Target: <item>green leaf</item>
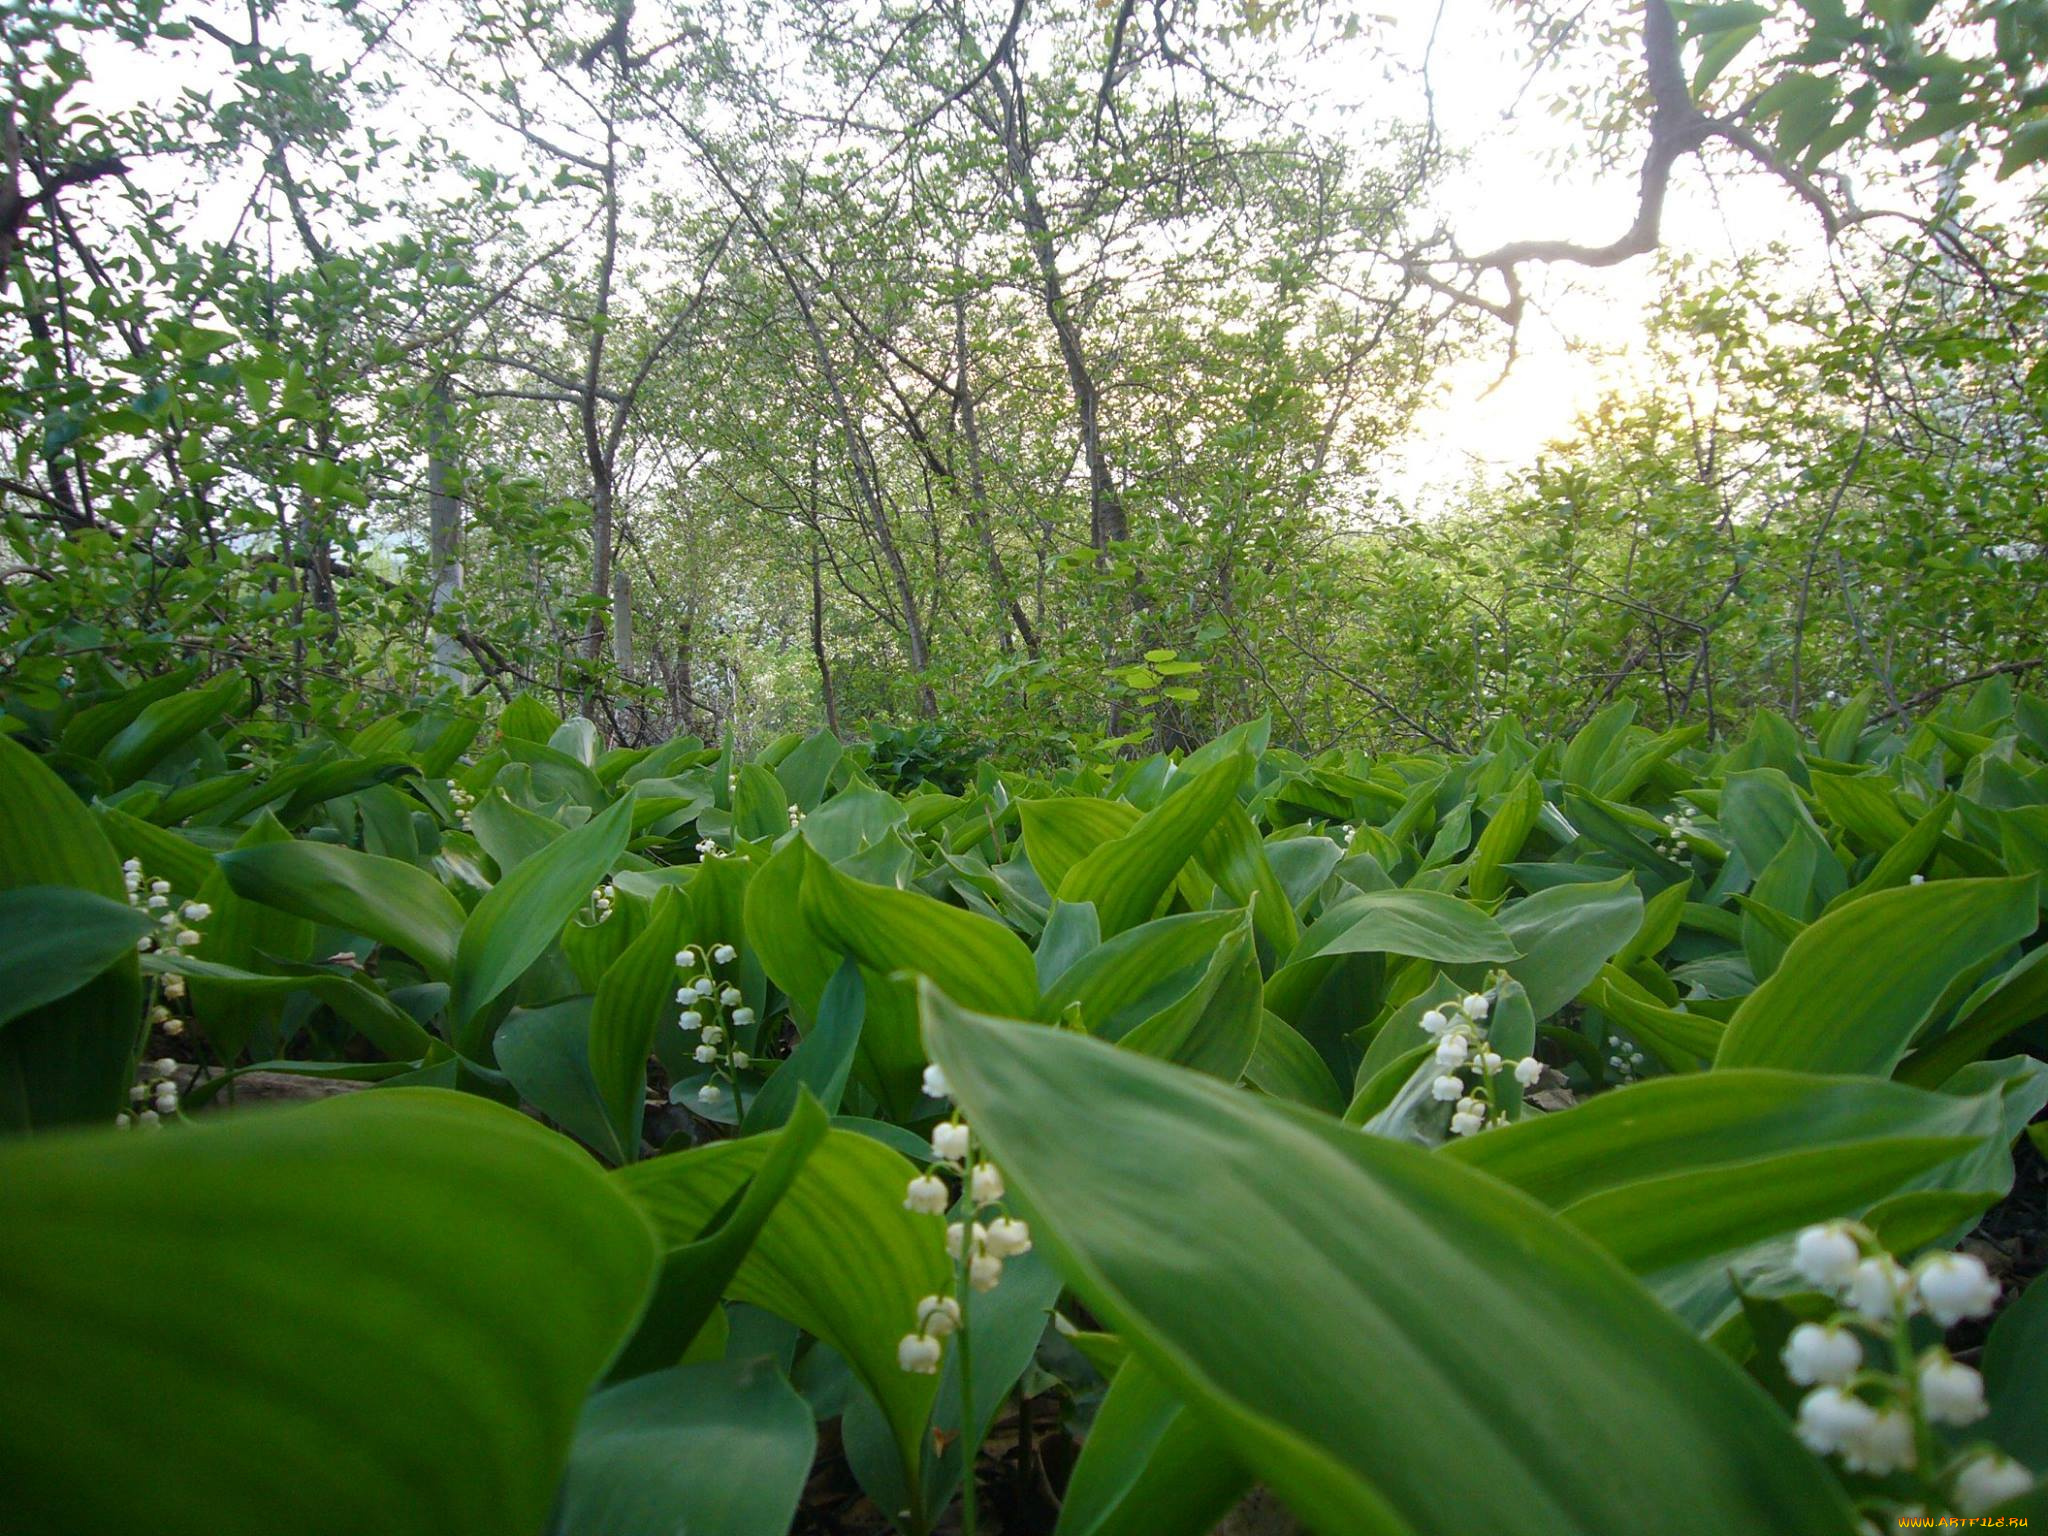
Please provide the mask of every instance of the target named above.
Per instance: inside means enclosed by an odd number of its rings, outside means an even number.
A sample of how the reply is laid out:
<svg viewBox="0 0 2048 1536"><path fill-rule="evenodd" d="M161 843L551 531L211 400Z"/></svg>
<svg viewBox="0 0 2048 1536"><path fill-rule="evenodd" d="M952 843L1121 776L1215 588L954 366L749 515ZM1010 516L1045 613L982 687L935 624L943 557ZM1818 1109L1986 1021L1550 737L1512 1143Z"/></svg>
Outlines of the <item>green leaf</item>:
<svg viewBox="0 0 2048 1536"><path fill-rule="evenodd" d="M668 1367L686 1359L769 1218L827 1134L828 1118L815 1100L800 1094L785 1126L763 1140L770 1147L763 1161L688 1241L677 1244L671 1233L657 1285L638 1329L614 1365L614 1380ZM671 1176L689 1178L691 1165L687 1154L663 1162Z"/></svg>
<svg viewBox="0 0 2048 1536"><path fill-rule="evenodd" d="M821 729L806 739L775 765L774 774L782 786L785 804L794 803L805 814L817 808L843 755L843 749L837 737L829 730Z"/></svg>
<svg viewBox="0 0 2048 1536"><path fill-rule="evenodd" d="M506 705L499 718L499 732L506 740L545 744L561 724L560 717L550 708L528 693L522 693Z"/></svg>
<svg viewBox="0 0 2048 1536"><path fill-rule="evenodd" d="M525 1102L537 1107L548 1119L615 1166L632 1161L638 1145L626 1143L600 1090L592 1065L591 1026L594 999L586 994L533 1009L514 1009L495 1032L491 1047L497 1064Z"/></svg>
<svg viewBox="0 0 2048 1536"><path fill-rule="evenodd" d="M1259 937L1270 963L1284 961L1300 937L1294 905L1273 867L1257 828L1242 806L1233 801L1225 805L1217 823L1197 850L1198 861L1233 905L1251 907Z"/></svg>
<svg viewBox="0 0 2048 1536"><path fill-rule="evenodd" d="M801 915L827 946L860 962L866 989L866 1014L860 1049L874 1088L898 1119L908 1118L921 1096L917 1084L925 1061L918 1040L914 994L895 977L900 973L924 974L983 1007L1023 1016L1031 1013L1037 1002L1036 976L1030 951L1011 930L989 919L918 893L868 884L841 874L813 851L803 865Z"/></svg>
<svg viewBox="0 0 2048 1536"><path fill-rule="evenodd" d="M362 935L412 956L431 977L450 979L465 918L461 905L433 877L411 864L325 843L290 841L240 847L219 856L219 864L235 894L297 916Z"/></svg>
<svg viewBox="0 0 2048 1536"><path fill-rule="evenodd" d="M287 975L254 974L229 965L183 956L172 958L151 955L143 964L149 974L177 974L195 983L205 982L213 995L269 1001L281 1000L297 992L307 992L318 998L386 1055L397 1061L418 1061L442 1049L412 1016L396 1005L376 984L358 974L308 967L293 967Z"/></svg>
<svg viewBox="0 0 2048 1536"><path fill-rule="evenodd" d="M473 1026L483 1009L513 983L556 938L575 912L589 900L592 890L616 865L628 839L634 797L627 794L603 814L521 863L480 901L462 928L451 975L451 1012L466 1054L479 1056Z"/></svg>
<svg viewBox="0 0 2048 1536"><path fill-rule="evenodd" d="M1991 1414L1975 1431L2033 1470L2048 1468L2048 1288L2038 1280L1998 1315L1986 1342L1981 1366Z"/></svg>
<svg viewBox="0 0 2048 1536"><path fill-rule="evenodd" d="M1024 852L1047 892L1057 894L1068 873L1094 850L1127 834L1142 818L1143 813L1126 801L1070 797L1050 799L1027 799L1017 802Z"/></svg>
<svg viewBox="0 0 2048 1536"><path fill-rule="evenodd" d="M800 1091L809 1090L829 1115L838 1109L857 1054L865 1011L865 990L856 961L845 959L822 995L813 1026L789 1057L779 1066L746 1109L742 1122L742 1135L753 1135L785 1123L797 1102Z"/></svg>
<svg viewBox="0 0 2048 1536"><path fill-rule="evenodd" d="M665 1023L672 1028L677 1009L674 999L679 977L674 957L681 944L686 904L681 892L671 888L657 893L645 929L605 972L597 989L591 1014L588 1045L590 1070L616 1142L630 1161L641 1145L648 1061L658 1032Z"/></svg>
<svg viewBox="0 0 2048 1536"><path fill-rule="evenodd" d="M1095 948L1067 967L1039 1003L1035 1017L1057 1020L1076 1008L1082 1028L1114 1042L1189 992L1198 983L1216 951L1242 923L1240 912L1180 913L1131 928Z"/></svg>
<svg viewBox="0 0 2048 1536"><path fill-rule="evenodd" d="M1266 1094L1333 1115L1342 1115L1346 1107L1345 1097L1323 1059L1308 1040L1277 1015L1264 1013L1258 1043L1244 1072L1245 1081Z"/></svg>
<svg viewBox="0 0 2048 1536"><path fill-rule="evenodd" d="M620 1383L595 1394L583 1408L551 1532L555 1536L786 1536L816 1453L816 1434L810 1410L769 1360L757 1359L677 1366Z"/></svg>
<svg viewBox="0 0 2048 1536"><path fill-rule="evenodd" d="M1644 903L1631 875L1625 874L1611 881L1553 887L1513 904L1500 914L1500 926L1522 954L1505 965L1507 972L1527 990L1536 1019L1546 1019L1585 989L1599 974L1602 966L1631 939L1642 923Z"/></svg>
<svg viewBox="0 0 2048 1536"><path fill-rule="evenodd" d="M1560 778L1565 784L1594 792L1603 766L1619 749L1634 718L1636 707L1633 702L1623 700L1603 709L1584 725L1565 748L1560 765Z"/></svg>
<svg viewBox="0 0 2048 1536"><path fill-rule="evenodd" d="M132 960L138 940L155 926L146 915L126 904L70 886L22 886L0 891L0 975L9 979L0 1001L0 1025L77 991L125 957Z"/></svg>
<svg viewBox="0 0 2048 1536"><path fill-rule="evenodd" d="M175 694L151 703L100 751L99 759L115 789L123 787L142 777L163 758L248 698L248 681L237 673L225 675L197 690Z"/></svg>
<svg viewBox="0 0 2048 1536"><path fill-rule="evenodd" d="M1956 1021L1948 1030L1909 1057L1897 1074L1902 1081L1925 1087L1939 1087L1962 1068L1986 1055L2007 1034L2048 1014L2048 946L2031 951L2008 970L1987 980L1958 1008Z"/></svg>
<svg viewBox="0 0 2048 1536"><path fill-rule="evenodd" d="M1784 1072L1738 1070L1659 1079L1598 1096L1567 1114L1544 1115L1449 1145L1440 1154L1514 1185L1560 1213L1640 1275L1742 1251L1756 1243L1847 1211L1860 1210L1900 1191L1913 1179L1975 1148L2000 1130L1994 1095L1964 1099L1867 1078L1831 1078Z"/></svg>
<svg viewBox="0 0 2048 1536"><path fill-rule="evenodd" d="M1468 878L1468 891L1474 900L1486 904L1498 900L1506 891L1506 878L1501 866L1516 857L1536 824L1544 803L1540 784L1532 773L1525 772L1497 807L1475 846Z"/></svg>
<svg viewBox="0 0 2048 1536"><path fill-rule="evenodd" d="M1182 996L1120 1037L1123 1047L1198 1070L1235 1084L1256 1051L1263 1017L1262 988L1249 913L1241 913L1228 935L1209 958L1198 981Z"/></svg>
<svg viewBox="0 0 2048 1536"><path fill-rule="evenodd" d="M1850 1533L1855 1517L1833 1480L1796 1442L1784 1417L1732 1363L1692 1336L1597 1247L1520 1194L1452 1162L1071 1034L971 1016L926 989L926 1042L1044 1245L1074 1288L1313 1528L1355 1536L1430 1530L1633 1536L1647 1527L1684 1536ZM1657 1476L1615 1479L1610 1460L1622 1455Z"/></svg>
<svg viewBox="0 0 2048 1536"><path fill-rule="evenodd" d="M1830 911L1794 939L1777 971L1735 1010L1716 1057L1715 1066L1775 1066L1825 1073L1890 1075L1952 982L2032 933L2037 923L2037 881L2033 876L2009 879L1947 880L1878 892Z"/></svg>
<svg viewBox="0 0 2048 1536"><path fill-rule="evenodd" d="M1342 957L1351 954L1388 954L1415 957L1452 965L1512 962L1521 953L1505 928L1471 904L1444 893L1414 888L1367 892L1345 899L1328 908L1303 935L1288 963L1268 980L1265 1006L1293 1023Z"/></svg>
<svg viewBox="0 0 2048 1536"><path fill-rule="evenodd" d="M1112 936L1151 917L1187 863L1235 801L1237 789L1250 770L1251 756L1240 752L1200 774L1145 815L1121 836L1099 845L1070 868L1054 893L1063 901L1095 903L1104 937Z"/></svg>
<svg viewBox="0 0 2048 1536"><path fill-rule="evenodd" d="M23 1130L63 1124L108 1123L122 1107L140 1045L142 996L136 960L130 952L55 1002L18 1014L0 1030L0 1129ZM0 891L60 885L119 903L125 896L118 859L95 817L51 769L16 742L0 737Z"/></svg>
<svg viewBox="0 0 2048 1536"><path fill-rule="evenodd" d="M249 971L273 962L304 962L310 955L315 936L313 923L236 894L225 871L214 864L196 895L213 910L204 927L203 956L207 961ZM223 1061L234 1062L259 1029L278 1022L287 993L218 986L207 980L195 980L190 990L194 1017ZM263 811L236 843L240 848L291 841L289 833L275 816Z"/></svg>
<svg viewBox="0 0 2048 1536"><path fill-rule="evenodd" d="M36 1530L112 1531L133 1525L138 1509L166 1536L275 1536L281 1527L333 1536L495 1536L543 1527L583 1397L642 1308L655 1256L646 1224L574 1147L504 1107L433 1090L375 1090L185 1133L92 1133L0 1147L0 1294L12 1326L0 1331L0 1472L13 1518ZM213 1326L165 1327L165 1297L181 1297Z"/></svg>
<svg viewBox="0 0 2048 1536"><path fill-rule="evenodd" d="M1252 1475L1234 1454L1224 1433L1185 1405L1142 1358L1130 1358L1117 1371L1086 1438L1062 1503L1055 1536L1206 1536L1249 1487Z"/></svg>
<svg viewBox="0 0 2048 1536"><path fill-rule="evenodd" d="M942 1290L952 1269L943 1249L943 1221L903 1209L906 1182L919 1171L897 1153L857 1132L832 1129L764 1223L727 1293L782 1317L836 1348L885 1410L907 1478L916 1479L920 1440L938 1387L934 1378L902 1372L896 1361L896 1343L914 1325L917 1300ZM784 1133L717 1143L621 1169L611 1177L650 1216L665 1247L678 1248L695 1239L721 1207L762 1168Z"/></svg>

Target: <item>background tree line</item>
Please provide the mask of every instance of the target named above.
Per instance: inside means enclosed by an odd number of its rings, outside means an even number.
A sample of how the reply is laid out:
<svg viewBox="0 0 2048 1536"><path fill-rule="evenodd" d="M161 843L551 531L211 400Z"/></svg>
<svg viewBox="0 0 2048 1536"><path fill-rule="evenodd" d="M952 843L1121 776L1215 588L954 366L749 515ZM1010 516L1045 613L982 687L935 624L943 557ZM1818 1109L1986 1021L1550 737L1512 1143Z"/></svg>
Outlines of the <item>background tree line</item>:
<svg viewBox="0 0 2048 1536"><path fill-rule="evenodd" d="M627 740L904 720L1029 756L1190 741L1262 712L1291 744L1469 742L1500 712L1559 730L1624 697L1655 719L1724 723L1867 686L1901 715L1963 679L2033 667L2041 656L2044 281L2030 178L2042 143L2039 6L1611 5L1520 12L1532 75L1581 126L1587 160L1641 187L1631 225L1467 253L1435 195L1453 160L1439 122L1336 114L1306 99L1304 69L1392 69L1371 23L1324 6L1200 5L1181 0L702 4L663 0L249 0L7 6L0 321L15 359L4 394L8 727L23 730L81 677L145 677L191 659L251 675L279 738L437 692L554 694ZM1546 270L1663 259L1644 388L1618 395L1512 484L1419 510L1385 494L1386 465L1442 367L1475 351L1504 356ZM1655 255L1671 177L1765 176L1811 213L1811 249L1713 265ZM2003 173L1996 221L1975 198Z"/></svg>

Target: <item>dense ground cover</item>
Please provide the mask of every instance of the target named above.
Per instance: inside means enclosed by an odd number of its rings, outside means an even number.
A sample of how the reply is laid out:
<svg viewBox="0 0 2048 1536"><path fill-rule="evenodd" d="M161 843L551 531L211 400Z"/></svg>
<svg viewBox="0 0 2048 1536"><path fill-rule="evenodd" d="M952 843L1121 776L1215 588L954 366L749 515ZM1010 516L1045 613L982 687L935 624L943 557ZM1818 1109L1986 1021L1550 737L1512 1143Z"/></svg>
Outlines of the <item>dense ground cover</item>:
<svg viewBox="0 0 2048 1536"><path fill-rule="evenodd" d="M1535 741L1504 719L1470 755L1284 751L1258 721L1183 754L1031 772L817 732L747 756L691 737L626 749L522 696L491 721L406 709L349 736L280 741L236 679L83 688L0 742L0 1117L0 1477L9 1529L605 1533L978 1529L1203 1532L1259 1481L1316 1531L1846 1532L1904 1511L2048 1513L2048 1302L2029 1124L2048 1101L2040 880L2048 859L2048 706L1997 678L1906 726L1860 694L1797 726L1767 711L1726 743L1608 709L1567 740ZM263 1109L245 1089L295 1078L345 1086L320 1103Z"/></svg>

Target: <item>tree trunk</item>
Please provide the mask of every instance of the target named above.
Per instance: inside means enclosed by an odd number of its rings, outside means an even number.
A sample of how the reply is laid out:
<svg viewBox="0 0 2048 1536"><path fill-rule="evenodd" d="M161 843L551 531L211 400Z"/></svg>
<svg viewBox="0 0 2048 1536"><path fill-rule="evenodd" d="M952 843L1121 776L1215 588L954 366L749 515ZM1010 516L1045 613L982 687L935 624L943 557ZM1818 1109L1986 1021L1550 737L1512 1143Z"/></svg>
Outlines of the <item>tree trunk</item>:
<svg viewBox="0 0 2048 1536"><path fill-rule="evenodd" d="M818 542L814 535L810 553L811 608L811 640L820 678L822 702L827 728L837 735L840 730L834 680L824 636L824 603Z"/></svg>
<svg viewBox="0 0 2048 1536"><path fill-rule="evenodd" d="M427 478L430 532L430 566L433 583L430 598L429 615L437 615L459 597L462 581L460 554L460 502L452 487L457 476L449 452L447 436L451 386L447 375L436 378L429 397ZM433 672L452 682L462 676L460 643L451 635L436 633L432 639Z"/></svg>
<svg viewBox="0 0 2048 1536"><path fill-rule="evenodd" d="M954 305L958 411L961 436L966 449L969 493L966 514L984 553L1000 633L1006 618L1030 654L1036 658L1040 649L1036 633L1016 597L990 525L979 436L970 376L965 293L956 290ZM1008 634L1003 635L1003 649L1008 650Z"/></svg>

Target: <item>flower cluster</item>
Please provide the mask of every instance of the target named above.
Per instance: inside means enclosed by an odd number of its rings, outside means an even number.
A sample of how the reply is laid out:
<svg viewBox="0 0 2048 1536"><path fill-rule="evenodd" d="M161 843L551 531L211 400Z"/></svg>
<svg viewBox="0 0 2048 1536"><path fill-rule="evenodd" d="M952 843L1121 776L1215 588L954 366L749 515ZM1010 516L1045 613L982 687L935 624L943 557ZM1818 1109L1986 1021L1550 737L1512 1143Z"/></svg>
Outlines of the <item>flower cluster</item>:
<svg viewBox="0 0 2048 1536"><path fill-rule="evenodd" d="M753 1028L756 1016L753 1009L744 1005L742 991L728 980L720 980L713 969L733 966L739 954L732 944L720 943L710 946L707 957L691 946L678 951L674 957L677 968L686 975L674 998L681 1007L678 1023L683 1030L695 1033L699 1042L692 1053L696 1062L713 1068L713 1078L698 1091L698 1100L708 1106L723 1104L728 1088L737 1093L737 1073L750 1067L753 1058L740 1046L739 1033Z"/></svg>
<svg viewBox="0 0 2048 1536"><path fill-rule="evenodd" d="M130 857L121 865L127 903L155 918L159 930L137 940L136 951L173 958L200 945L203 936L199 926L212 916L212 908L202 901L178 901L167 880L149 877L138 857ZM173 1037L183 1034L184 1022L175 1017L168 1004L186 998L186 981L180 974L164 974L154 981L161 999L150 1008L148 1022Z"/></svg>
<svg viewBox="0 0 2048 1536"><path fill-rule="evenodd" d="M790 803L787 808L789 824L792 829L799 828L806 819L806 814L796 803Z"/></svg>
<svg viewBox="0 0 2048 1536"><path fill-rule="evenodd" d="M1682 805L1676 813L1666 815L1662 819L1667 835L1655 844L1656 851L1663 856L1675 858L1687 854L1686 840L1700 830L1692 808Z"/></svg>
<svg viewBox="0 0 2048 1536"><path fill-rule="evenodd" d="M123 880L129 905L147 913L157 921L162 932L145 936L137 941L138 952L153 952L173 957L200 944L202 935L195 925L211 917L212 909L207 904L197 901L180 903L174 898L169 881L148 878L139 858L131 857L123 863Z"/></svg>
<svg viewBox="0 0 2048 1536"><path fill-rule="evenodd" d="M460 827L466 831L472 830L472 815L474 807L474 798L460 784L450 781L448 789L449 798L456 811Z"/></svg>
<svg viewBox="0 0 2048 1536"><path fill-rule="evenodd" d="M1431 1086L1434 1099L1455 1104L1450 1126L1453 1135L1466 1136L1482 1131L1498 1101L1495 1077L1509 1066L1489 1045L1485 1024L1491 1010L1491 998L1486 993L1474 993L1424 1013L1419 1022L1424 1031L1438 1039L1434 1060L1439 1073ZM1512 1064L1515 1080L1526 1088L1541 1079L1542 1064L1532 1055Z"/></svg>
<svg viewBox="0 0 2048 1536"><path fill-rule="evenodd" d="M153 1129L178 1112L179 1094L173 1075L178 1064L173 1058L165 1057L145 1064L145 1078L131 1086L128 1098L135 1111L116 1114L115 1123L116 1128L125 1129L134 1124Z"/></svg>
<svg viewBox="0 0 2048 1536"><path fill-rule="evenodd" d="M1625 1086L1638 1080L1646 1063L1646 1055L1631 1041L1618 1033L1608 1038L1609 1053L1606 1059L1607 1067L1615 1076L1619 1084Z"/></svg>
<svg viewBox="0 0 2048 1536"><path fill-rule="evenodd" d="M694 846L701 859L721 858L725 856L725 850L712 838L708 836L699 840Z"/></svg>
<svg viewBox="0 0 2048 1536"><path fill-rule="evenodd" d="M1932 1500L1967 1515L1978 1515L2033 1485L2031 1474L2007 1458L1975 1445L1938 1467L1927 1464L1939 1453L1930 1426L1966 1426L1986 1417L1983 1377L1938 1345L1915 1354L1909 1330L1911 1318L1924 1315L1943 1328L1992 1313L1999 1295L1998 1285L1975 1256L1945 1252L1928 1255L1909 1270L1881 1248L1867 1228L1855 1223L1836 1222L1805 1228L1794 1241L1793 1266L1805 1281L1837 1300L1841 1309L1824 1321L1802 1323L1793 1330L1779 1356L1791 1382L1809 1389L1798 1408L1797 1429L1802 1441L1818 1454L1837 1456L1849 1471L1880 1477L1918 1472ZM1890 1369L1868 1365L1866 1338L1886 1348Z"/></svg>
<svg viewBox="0 0 2048 1536"><path fill-rule="evenodd" d="M959 1297L967 1291L985 1293L999 1285L1005 1260L1031 1251L1032 1241L1028 1224L1002 1211L1007 1188L996 1164L975 1157L972 1128L956 1114L934 1128L931 1138L933 1162L908 1184L904 1206L914 1213L945 1216L954 1204L948 1177L959 1180L965 1194L963 1219L948 1223L945 1242L954 1267L950 1294L924 1297L917 1306L916 1329L899 1340L898 1361L905 1371L933 1375L940 1369L944 1339L964 1325L964 1310ZM941 1069L935 1064L926 1067L923 1078L925 1092L935 1098L950 1098L950 1088Z"/></svg>
<svg viewBox="0 0 2048 1536"><path fill-rule="evenodd" d="M614 900L613 888L608 880L594 887L590 897L590 903L595 921L600 924L609 920L613 912Z"/></svg>

